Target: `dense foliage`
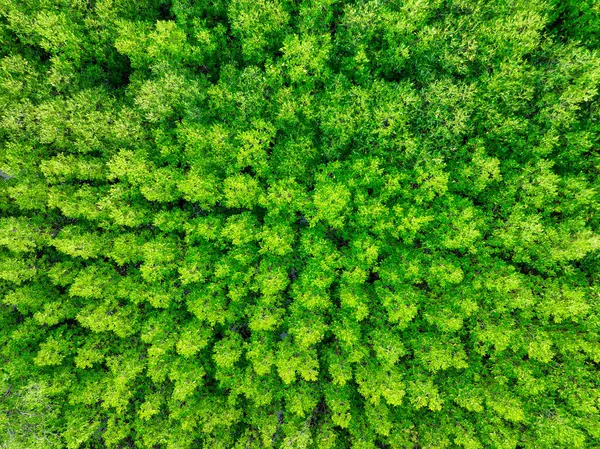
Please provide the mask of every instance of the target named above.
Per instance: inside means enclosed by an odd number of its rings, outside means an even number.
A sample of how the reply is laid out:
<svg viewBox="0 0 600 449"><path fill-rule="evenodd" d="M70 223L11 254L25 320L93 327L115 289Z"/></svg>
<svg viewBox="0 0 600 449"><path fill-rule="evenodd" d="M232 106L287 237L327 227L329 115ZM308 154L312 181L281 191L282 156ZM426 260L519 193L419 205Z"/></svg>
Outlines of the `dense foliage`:
<svg viewBox="0 0 600 449"><path fill-rule="evenodd" d="M103 448L189 449L299 448L457 448L540 449L600 447L600 54L600 2L591 0L0 0L0 449Z"/></svg>

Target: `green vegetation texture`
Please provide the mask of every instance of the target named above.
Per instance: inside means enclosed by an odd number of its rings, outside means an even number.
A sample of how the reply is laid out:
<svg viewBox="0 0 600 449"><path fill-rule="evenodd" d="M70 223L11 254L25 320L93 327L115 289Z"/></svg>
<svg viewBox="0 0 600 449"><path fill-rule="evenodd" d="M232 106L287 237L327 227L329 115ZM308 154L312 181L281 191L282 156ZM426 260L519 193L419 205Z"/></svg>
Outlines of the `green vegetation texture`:
<svg viewBox="0 0 600 449"><path fill-rule="evenodd" d="M0 0L0 449L453 449L600 449L600 4L599 0Z"/></svg>

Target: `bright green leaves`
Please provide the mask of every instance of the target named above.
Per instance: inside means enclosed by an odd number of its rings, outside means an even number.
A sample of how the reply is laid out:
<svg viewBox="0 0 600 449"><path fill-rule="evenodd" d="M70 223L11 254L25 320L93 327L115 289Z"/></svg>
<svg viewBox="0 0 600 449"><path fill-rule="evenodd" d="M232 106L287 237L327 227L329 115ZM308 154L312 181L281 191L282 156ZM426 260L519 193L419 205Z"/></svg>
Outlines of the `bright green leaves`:
<svg viewBox="0 0 600 449"><path fill-rule="evenodd" d="M107 388L103 395L103 399L102 408L114 408L118 416L122 414L125 410L135 390L133 387L136 379L144 368L143 364L137 363L135 359L124 356L116 356L108 359L106 364L110 371L111 375L108 379Z"/></svg>
<svg viewBox="0 0 600 449"><path fill-rule="evenodd" d="M451 260L437 259L429 269L430 276L427 282L431 286L438 284L443 288L453 284L458 284L464 279L464 272L457 262Z"/></svg>
<svg viewBox="0 0 600 449"><path fill-rule="evenodd" d="M218 187L218 179L213 175L207 174L203 174L192 168L178 184L178 188L183 194L183 198L190 202L198 204L202 209L209 209L215 205L220 200L221 196Z"/></svg>
<svg viewBox="0 0 600 449"><path fill-rule="evenodd" d="M590 291L586 291L579 289L572 289L550 285L542 292L544 297L538 306L538 310L543 317L547 319L551 318L554 322L559 323L567 320L577 322L584 319L593 308L591 301L594 294Z"/></svg>
<svg viewBox="0 0 600 449"><path fill-rule="evenodd" d="M180 67L202 58L202 51L192 46L188 41L185 29L178 26L176 22L158 20L152 30L146 24L121 21L119 28L119 36L115 44L118 51L128 56L133 66L139 68L151 68L155 75L152 79L136 84L135 105L149 123L160 123L179 115L184 114L197 104L197 100L203 95L199 87L201 83L196 77L186 76L186 71ZM207 38L210 39L210 31Z"/></svg>
<svg viewBox="0 0 600 449"><path fill-rule="evenodd" d="M321 147L324 156L329 160L338 160L343 159L352 153L357 153L350 146L355 143L363 152L369 152L369 144L374 144L370 131L369 116L371 104L370 92L366 89L355 86L342 76L338 75L329 82L327 91L322 101L322 106L319 111L320 127L324 141Z"/></svg>
<svg viewBox="0 0 600 449"><path fill-rule="evenodd" d="M415 355L416 357L426 369L433 373L451 368L460 369L468 368L467 356L461 345L455 341L439 341L441 342L429 343L424 348L422 343L416 346Z"/></svg>
<svg viewBox="0 0 600 449"><path fill-rule="evenodd" d="M294 337L294 340L300 349L307 349L318 343L323 339L328 328L324 321L323 317L316 314L301 310L292 310L290 321L289 334Z"/></svg>
<svg viewBox="0 0 600 449"><path fill-rule="evenodd" d="M148 35L148 45L147 49L148 57L152 60L162 60L170 62L179 60L189 58L189 50L186 46L186 34L182 29L178 28L176 22L170 21L157 21L155 25L155 30Z"/></svg>
<svg viewBox="0 0 600 449"><path fill-rule="evenodd" d="M399 334L394 332L390 329L383 328L375 330L370 336L372 341L373 349L378 360L385 366L392 366L396 364L400 358L406 354L406 349L401 339Z"/></svg>
<svg viewBox="0 0 600 449"><path fill-rule="evenodd" d="M91 368L95 365L105 360L107 349L101 347L103 342L101 338L95 338L87 341L85 346L82 347L77 350L77 354L74 359L74 362L77 367L81 369L86 369Z"/></svg>
<svg viewBox="0 0 600 449"><path fill-rule="evenodd" d="M284 9L284 5L279 0L260 0L258 4L245 0L235 0L228 6L228 14L234 35L238 38L242 48L242 54L245 60L252 63L258 63L264 60L266 51L279 49L282 32L289 19L289 13Z"/></svg>
<svg viewBox="0 0 600 449"><path fill-rule="evenodd" d="M266 209L268 214L275 218L282 218L287 221L292 220L297 221L296 213L305 209L308 198L304 186L298 182L293 178L285 178L285 179L272 181L267 189L260 199L260 204Z"/></svg>
<svg viewBox="0 0 600 449"><path fill-rule="evenodd" d="M89 216L96 218L102 218L107 215L115 224L121 226L136 227L148 222L150 218L149 215L148 207L141 195L121 184L114 184L103 198L94 197L90 197L89 202ZM97 213L92 215L92 210ZM97 202L92 204L93 200ZM86 190L85 193L89 195Z"/></svg>
<svg viewBox="0 0 600 449"><path fill-rule="evenodd" d="M593 50L598 29L591 1L441 1L365 2L263 0L140 2L113 0L68 3L4 1L0 41L0 268L0 439L9 449L27 447L184 449L299 448L581 448L598 446L598 288L599 276L598 91L600 60Z"/></svg>
<svg viewBox="0 0 600 449"><path fill-rule="evenodd" d="M15 288L5 294L2 301L4 304L12 306L19 310L23 315L38 311L42 307L44 295L50 296L51 291L46 284L32 283L19 287Z"/></svg>
<svg viewBox="0 0 600 449"><path fill-rule="evenodd" d="M0 72L2 76L0 80L0 91L3 98L17 100L25 93L30 94L34 92L36 88L36 78L38 74L34 67L34 63L18 53L12 55L7 55L0 59Z"/></svg>
<svg viewBox="0 0 600 449"><path fill-rule="evenodd" d="M197 283L204 282L210 273L210 265L212 261L210 252L206 246L201 246L199 247L193 247L189 248L185 256L185 261L181 263L178 269L180 281L182 285L193 285Z"/></svg>
<svg viewBox="0 0 600 449"><path fill-rule="evenodd" d="M288 273L285 272L285 269L274 261L271 261L267 259L263 259L259 269L260 271L255 278L257 286L265 297L274 297L285 289L289 283Z"/></svg>
<svg viewBox="0 0 600 449"><path fill-rule="evenodd" d="M36 275L37 270L36 261L33 257L17 258L13 256L0 253L0 279L14 284L19 285L29 280L33 279Z"/></svg>
<svg viewBox="0 0 600 449"><path fill-rule="evenodd" d="M34 251L38 246L42 246L47 238L46 230L40 226L36 226L35 222L24 218L10 217L5 218L0 218L0 246L5 247L11 251L17 253L26 253Z"/></svg>
<svg viewBox="0 0 600 449"><path fill-rule="evenodd" d="M252 209L256 204L261 190L260 185L256 179L248 175L235 175L225 179L224 184L224 203L226 207L233 208L241 208Z"/></svg>
<svg viewBox="0 0 600 449"><path fill-rule="evenodd" d="M266 305L265 306L261 305L256 307L252 312L250 319L249 326L252 331L271 331L279 327L281 320L284 315L284 310L280 308Z"/></svg>
<svg viewBox="0 0 600 449"><path fill-rule="evenodd" d="M352 394L350 388L330 386L325 391L326 402L332 413L332 420L334 424L343 428L348 428L351 419L352 401Z"/></svg>
<svg viewBox="0 0 600 449"><path fill-rule="evenodd" d="M523 407L519 400L506 394L506 392L498 392L494 395L489 397L486 402L487 402L488 407L495 411L500 416L504 419L513 422L522 422L525 418Z"/></svg>
<svg viewBox="0 0 600 449"><path fill-rule="evenodd" d="M585 449L586 443L586 438L584 433L574 427L569 419L558 416L553 416L547 421L540 421L536 433L540 447L551 449L552 447L561 446Z"/></svg>
<svg viewBox="0 0 600 449"><path fill-rule="evenodd" d="M318 373L319 363L314 349L300 350L294 347L289 338L285 338L279 345L276 362L277 372L285 384L289 384L296 381L298 373L302 379L308 381L316 381L318 377Z"/></svg>
<svg viewBox="0 0 600 449"><path fill-rule="evenodd" d="M340 353L340 348L333 348L329 353L327 358L328 372L331 377L333 384L343 386L352 379L352 364L347 359L343 353Z"/></svg>
<svg viewBox="0 0 600 449"><path fill-rule="evenodd" d="M424 215L415 208L411 207L406 210L399 206L395 206L392 210L398 223L397 230L393 231L395 235L399 235L403 240L405 242L409 244L414 242L417 237L428 224L433 221L433 215Z"/></svg>
<svg viewBox="0 0 600 449"><path fill-rule="evenodd" d="M554 352L552 350L552 343L547 336L541 335L529 343L528 351L528 355L533 359L539 361L543 363L549 363L554 356Z"/></svg>
<svg viewBox="0 0 600 449"><path fill-rule="evenodd" d="M195 64L212 65L209 56L213 55L216 49L222 45L221 41L223 32L221 23L212 29L205 26L200 18L195 18L193 32L188 35L189 31L186 26L171 20L157 20L152 27L143 22L135 22L119 21L119 31L115 46L119 52L128 56L133 66L137 68L144 68L149 66L154 70L158 71L167 66L173 66Z"/></svg>
<svg viewBox="0 0 600 449"><path fill-rule="evenodd" d="M474 336L480 344L480 346L477 350L485 355L486 351L486 347L493 345L495 351L500 352L505 351L510 346L511 342L515 337L515 331L511 327L505 326L501 327L492 325L482 324L478 330L473 333Z"/></svg>
<svg viewBox="0 0 600 449"><path fill-rule="evenodd" d="M383 404L374 405L368 401L365 405L365 414L368 421L370 429L374 430L376 433L385 437L389 436L392 430L393 424L392 418L389 407Z"/></svg>
<svg viewBox="0 0 600 449"><path fill-rule="evenodd" d="M424 380L422 379L411 381L408 387L409 401L417 410L426 407L430 410L435 412L441 410L444 402L440 396L438 389L431 379Z"/></svg>
<svg viewBox="0 0 600 449"><path fill-rule="evenodd" d="M79 35L80 31L69 20L67 14L63 13L40 12L36 17L33 27L35 32L40 37L40 46L45 50L52 54L56 54L63 53L75 59L79 58L80 48L81 44Z"/></svg>
<svg viewBox="0 0 600 449"><path fill-rule="evenodd" d="M138 411L138 416L143 420L147 421L160 412L160 410L162 399L159 394L153 394L148 396L140 407Z"/></svg>
<svg viewBox="0 0 600 449"><path fill-rule="evenodd" d="M196 288L188 295L187 303L187 307L190 312L201 321L207 322L213 327L216 323L223 324L226 320L231 319L231 314L227 311L228 300L222 290L215 285Z"/></svg>
<svg viewBox="0 0 600 449"><path fill-rule="evenodd" d="M143 278L149 282L159 281L163 279L177 267L175 262L179 256L179 250L177 246L177 242L173 239L167 239L163 238L150 241L144 244L142 250L144 262L140 269Z"/></svg>
<svg viewBox="0 0 600 449"><path fill-rule="evenodd" d="M184 401L192 396L198 388L202 386L206 372L202 366L193 361L179 359L171 368L169 375L170 380L174 382L175 385L173 389L172 398L176 401Z"/></svg>
<svg viewBox="0 0 600 449"><path fill-rule="evenodd" d="M67 97L61 96L50 99L40 105L35 112L35 124L30 124L36 128L38 142L44 146L49 145L66 153L76 153L87 154L95 152L103 153L119 144L123 137L127 138L131 137L129 129L124 132L118 128L121 121L117 114L114 102L103 89L96 88L81 90ZM50 164L45 166L51 171L54 167ZM111 127L111 122L118 126Z"/></svg>
<svg viewBox="0 0 600 449"><path fill-rule="evenodd" d="M383 287L378 290L378 295L381 300L383 305L387 310L388 318L389 322L395 324L401 329L407 327L417 314L418 308L419 294L411 289L404 289L398 292L391 291Z"/></svg>
<svg viewBox="0 0 600 449"><path fill-rule="evenodd" d="M180 180L182 176L180 172L170 167L161 167L157 168L154 168L148 175L144 183L140 188L140 191L145 198L149 201L162 203L167 202L172 202L180 198L180 193L177 188Z"/></svg>
<svg viewBox="0 0 600 449"><path fill-rule="evenodd" d="M128 263L134 263L141 262L143 259L142 246L146 240L144 234L138 234L121 232L120 234L113 239L112 244L107 254L115 261L117 265L121 266Z"/></svg>
<svg viewBox="0 0 600 449"><path fill-rule="evenodd" d="M215 344L213 351L213 358L217 366L221 368L228 369L232 368L234 365L240 358L242 354L242 346L241 337L236 333L230 333Z"/></svg>
<svg viewBox="0 0 600 449"><path fill-rule="evenodd" d="M222 230L222 236L236 246L244 245L257 240L258 238L260 226L254 215L248 212L244 212L237 215L233 215L228 218Z"/></svg>
<svg viewBox="0 0 600 449"><path fill-rule="evenodd" d="M312 412L319 402L320 393L316 384L307 382L299 382L285 390L284 396L286 403L286 410L301 417L305 417L308 413Z"/></svg>
<svg viewBox="0 0 600 449"><path fill-rule="evenodd" d="M64 340L51 337L46 341L40 345L40 349L34 361L37 366L46 366L59 365L68 353L69 349L68 340Z"/></svg>
<svg viewBox="0 0 600 449"><path fill-rule="evenodd" d="M462 210L454 210L452 213L450 224L448 225L449 229L442 243L443 247L453 250L454 249L460 250L471 253L476 252L476 243L482 232L478 229L482 227L481 220L476 215L476 210L472 207L468 207Z"/></svg>
<svg viewBox="0 0 600 449"><path fill-rule="evenodd" d="M97 181L105 179L106 175L104 168L104 164L100 161L88 158L84 158L76 155L66 155L62 153L49 160L41 162L40 167L42 172L48 181L52 183L62 183L77 180L92 180Z"/></svg>
<svg viewBox="0 0 600 449"><path fill-rule="evenodd" d="M202 327L201 323L193 321L186 327L182 331L181 336L176 345L177 352L185 357L191 357L203 349L209 344L211 335L210 329L206 327Z"/></svg>
<svg viewBox="0 0 600 449"><path fill-rule="evenodd" d="M118 25L118 36L114 43L117 50L121 53L127 55L133 67L142 67L148 63L147 41L148 37L149 27L147 23L122 21ZM170 28L167 24L166 28Z"/></svg>
<svg viewBox="0 0 600 449"><path fill-rule="evenodd" d="M365 365L357 368L356 377L359 392L366 400L374 405L378 405L382 399L388 404L394 406L400 406L406 393L401 373L397 367L384 368L369 360Z"/></svg>
<svg viewBox="0 0 600 449"><path fill-rule="evenodd" d="M316 186L313 199L315 210L311 218L312 223L324 222L323 223L334 228L342 228L347 220L347 216L350 211L352 197L350 191L343 185L327 179L328 175L325 175Z"/></svg>
<svg viewBox="0 0 600 449"><path fill-rule="evenodd" d="M241 171L250 167L259 178L267 175L269 170L268 157L268 152L274 141L276 130L272 125L262 122L254 123L253 129L241 132L238 138L240 145L236 158L236 168Z"/></svg>
<svg viewBox="0 0 600 449"><path fill-rule="evenodd" d="M418 187L418 192L415 198L415 200L418 204L431 201L438 196L443 196L448 189L449 177L448 173L444 171L444 163L438 159L433 159L424 164L424 166L417 166L415 171L416 176L415 180Z"/></svg>
<svg viewBox="0 0 600 449"><path fill-rule="evenodd" d="M331 46L329 36L325 35L321 36L308 35L301 38L296 34L284 43L283 50L283 60L282 64L287 75L292 83L304 83L308 81L312 84L318 79L326 75L328 71L327 62Z"/></svg>
<svg viewBox="0 0 600 449"><path fill-rule="evenodd" d="M191 173L197 173L207 177L211 177L223 173L228 173L228 169L234 162L235 151L231 138L232 132L223 124L219 122L209 126L205 126L192 122L183 121L177 128L177 140L184 148L185 155L189 161L190 169Z"/></svg>
<svg viewBox="0 0 600 449"><path fill-rule="evenodd" d="M116 220L119 217L128 217L127 210L115 210L115 202L121 200L123 209L125 209L124 198L131 197L130 193L116 187L108 191L107 187L95 187L87 185L83 185L79 188L71 186L56 185L51 187L47 191L47 206L50 208L56 208L66 217L74 219L84 219L96 221L106 219L107 215ZM109 193L106 197L102 197L105 193Z"/></svg>
<svg viewBox="0 0 600 449"><path fill-rule="evenodd" d="M97 257L104 253L109 240L106 236L82 232L81 228L73 226L67 226L61 230L52 242L53 246L61 252L72 257L79 257L86 259Z"/></svg>
<svg viewBox="0 0 600 449"><path fill-rule="evenodd" d="M465 174L473 180L469 183L469 187L477 193L481 192L487 187L495 182L500 181L502 178L500 167L500 161L496 158L487 156L482 148L478 147L472 157L472 163L465 168Z"/></svg>
<svg viewBox="0 0 600 449"><path fill-rule="evenodd" d="M166 72L160 77L147 81L140 87L135 99L135 104L148 122L153 123L158 123L167 120L191 107L197 101L197 97L200 95L197 83L190 81L185 77L179 74L171 72Z"/></svg>
<svg viewBox="0 0 600 449"><path fill-rule="evenodd" d="M352 310L354 317L357 321L363 321L369 314L370 292L358 283L353 284L351 283L344 283L339 292L341 304L348 309ZM363 281L366 280L366 274L364 271L361 277Z"/></svg>
<svg viewBox="0 0 600 449"><path fill-rule="evenodd" d="M293 246L295 238L294 231L292 228L282 223L272 226L264 226L261 235L261 253L272 254L276 256L284 256L291 253L293 250Z"/></svg>
<svg viewBox="0 0 600 449"><path fill-rule="evenodd" d="M331 303L331 299L328 293L328 290L336 279L336 269L339 265L339 254L331 244L326 239L322 238L318 231L314 232L307 231L300 243L307 258L303 269L298 275L298 280L292 285L291 294L301 305L309 310L327 309Z"/></svg>
<svg viewBox="0 0 600 449"><path fill-rule="evenodd" d="M272 368L275 362L275 354L274 347L271 342L268 341L264 335L259 338L253 339L250 344L245 355L250 362L255 372L258 376L264 376L269 374L272 372ZM257 334L261 335L254 329L251 330ZM262 329L256 329L259 331Z"/></svg>
<svg viewBox="0 0 600 449"><path fill-rule="evenodd" d="M484 410L483 403L483 399L479 391L465 390L461 390L458 394L454 401L459 405L469 411L479 413Z"/></svg>

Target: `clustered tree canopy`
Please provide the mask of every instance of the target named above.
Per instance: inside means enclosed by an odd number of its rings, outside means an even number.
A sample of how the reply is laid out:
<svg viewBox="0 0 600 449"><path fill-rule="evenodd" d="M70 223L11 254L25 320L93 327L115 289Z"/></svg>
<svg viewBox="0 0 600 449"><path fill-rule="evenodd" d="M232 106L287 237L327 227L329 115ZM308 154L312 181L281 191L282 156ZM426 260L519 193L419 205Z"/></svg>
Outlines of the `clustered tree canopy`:
<svg viewBox="0 0 600 449"><path fill-rule="evenodd" d="M297 449L452 448L543 449L600 447L600 54L600 5L597 0L0 0L0 441L0 449L82 448L211 449L282 448Z"/></svg>

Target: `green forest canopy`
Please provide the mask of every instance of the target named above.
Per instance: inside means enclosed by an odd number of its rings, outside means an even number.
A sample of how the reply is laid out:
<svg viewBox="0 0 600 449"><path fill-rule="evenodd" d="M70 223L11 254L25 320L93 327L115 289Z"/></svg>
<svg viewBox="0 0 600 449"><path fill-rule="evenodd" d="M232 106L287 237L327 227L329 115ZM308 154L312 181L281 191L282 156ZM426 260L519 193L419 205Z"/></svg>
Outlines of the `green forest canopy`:
<svg viewBox="0 0 600 449"><path fill-rule="evenodd" d="M153 0L0 0L0 449L82 448L210 449L281 448L300 449L453 448L544 449L600 447L600 54L600 3L596 0Z"/></svg>

